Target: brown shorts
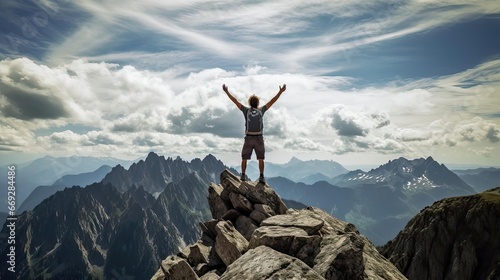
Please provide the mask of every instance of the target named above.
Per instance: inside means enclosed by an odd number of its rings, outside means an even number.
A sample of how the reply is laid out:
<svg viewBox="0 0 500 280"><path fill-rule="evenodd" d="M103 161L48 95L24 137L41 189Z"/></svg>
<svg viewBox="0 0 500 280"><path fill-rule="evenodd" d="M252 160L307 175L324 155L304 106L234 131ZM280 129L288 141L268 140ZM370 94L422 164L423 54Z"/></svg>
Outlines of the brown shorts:
<svg viewBox="0 0 500 280"><path fill-rule="evenodd" d="M259 159L264 159L265 157L265 151L264 140L262 135L258 136L250 136L246 135L241 155L242 155L242 159L250 160L251 156L254 149L256 154L258 160Z"/></svg>

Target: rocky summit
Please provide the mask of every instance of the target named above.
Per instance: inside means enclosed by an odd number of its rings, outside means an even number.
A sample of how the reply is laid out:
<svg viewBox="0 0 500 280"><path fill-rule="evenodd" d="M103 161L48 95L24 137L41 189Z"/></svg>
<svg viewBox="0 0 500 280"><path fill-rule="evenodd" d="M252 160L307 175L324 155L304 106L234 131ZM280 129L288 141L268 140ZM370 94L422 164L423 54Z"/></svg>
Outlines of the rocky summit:
<svg viewBox="0 0 500 280"><path fill-rule="evenodd" d="M424 209L412 219L401 233L381 249L382 254L387 257L410 279L500 279L500 187L475 195L449 198L441 200Z"/></svg>
<svg viewBox="0 0 500 280"><path fill-rule="evenodd" d="M200 223L202 234L198 241L188 246L176 255L172 255L163 260L160 267L151 279L167 279L171 280L182 279L222 280L229 279L406 279L397 268L379 253L370 241L359 233L354 225L335 218L318 208L310 207L300 210L288 209L279 197L269 185L239 180L237 176L226 170L221 173L220 184L210 184L208 199L213 219Z"/></svg>

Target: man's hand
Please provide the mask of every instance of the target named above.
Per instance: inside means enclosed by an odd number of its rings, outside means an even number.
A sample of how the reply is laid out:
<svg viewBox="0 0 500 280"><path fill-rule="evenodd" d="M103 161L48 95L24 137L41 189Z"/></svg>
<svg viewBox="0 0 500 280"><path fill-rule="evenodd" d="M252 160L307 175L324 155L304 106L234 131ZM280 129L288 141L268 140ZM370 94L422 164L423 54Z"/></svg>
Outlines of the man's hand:
<svg viewBox="0 0 500 280"><path fill-rule="evenodd" d="M286 89L286 84L283 84L283 86L279 86L279 92L265 105L267 108L268 109L277 101L280 96Z"/></svg>
<svg viewBox="0 0 500 280"><path fill-rule="evenodd" d="M236 105L238 109L241 109L242 105L237 99L232 96L228 90L228 88L224 83L222 87L223 90L228 96L232 102Z"/></svg>
<svg viewBox="0 0 500 280"><path fill-rule="evenodd" d="M285 91L286 89L286 84L283 84L283 86L279 86L279 93L281 93Z"/></svg>

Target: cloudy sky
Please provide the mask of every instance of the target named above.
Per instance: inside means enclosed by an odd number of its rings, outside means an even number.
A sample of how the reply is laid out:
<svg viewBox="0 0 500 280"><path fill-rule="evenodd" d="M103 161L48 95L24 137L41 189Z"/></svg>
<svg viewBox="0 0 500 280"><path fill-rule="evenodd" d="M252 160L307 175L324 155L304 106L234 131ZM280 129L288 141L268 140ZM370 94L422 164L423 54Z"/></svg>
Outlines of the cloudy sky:
<svg viewBox="0 0 500 280"><path fill-rule="evenodd" d="M278 92L279 85L286 84L288 89L265 115L267 161L286 162L293 156L303 159L331 159L347 166L371 164L377 165L401 156L412 158L431 156L442 163L471 164L500 166L500 6L497 1L433 0L377 1L352 0L310 1L295 0L277 1L162 1L156 0L134 1L94 1L42 0L38 1L1 1L0 7L0 164L16 163L44 155L61 156L78 155L135 159L153 151L166 156L180 156L188 159L213 154L228 164L238 164L245 122L243 116L221 90L222 83L243 103L251 93L259 95L265 104Z"/></svg>

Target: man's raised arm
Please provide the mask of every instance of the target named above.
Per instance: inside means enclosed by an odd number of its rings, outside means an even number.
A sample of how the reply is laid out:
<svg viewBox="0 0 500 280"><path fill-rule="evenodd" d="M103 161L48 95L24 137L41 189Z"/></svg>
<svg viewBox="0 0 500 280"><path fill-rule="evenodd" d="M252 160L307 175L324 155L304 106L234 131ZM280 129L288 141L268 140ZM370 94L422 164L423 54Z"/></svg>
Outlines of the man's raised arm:
<svg viewBox="0 0 500 280"><path fill-rule="evenodd" d="M228 90L228 88L224 83L222 87L223 90L228 96L231 100L238 108L239 109L241 109L242 105L234 96L232 96Z"/></svg>
<svg viewBox="0 0 500 280"><path fill-rule="evenodd" d="M279 86L279 92L265 105L267 108L268 109L277 101L280 96L286 89L286 84L283 84L283 86Z"/></svg>

